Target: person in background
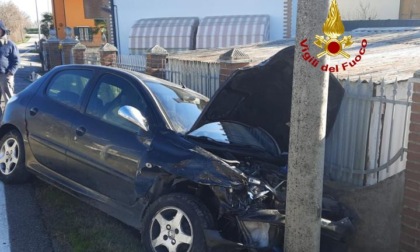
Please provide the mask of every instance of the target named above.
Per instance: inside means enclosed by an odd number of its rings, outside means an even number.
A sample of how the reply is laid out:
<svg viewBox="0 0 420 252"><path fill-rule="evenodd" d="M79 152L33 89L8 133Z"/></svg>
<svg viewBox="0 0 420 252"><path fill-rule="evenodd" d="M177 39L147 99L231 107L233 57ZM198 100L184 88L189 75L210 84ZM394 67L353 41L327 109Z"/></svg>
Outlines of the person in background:
<svg viewBox="0 0 420 252"><path fill-rule="evenodd" d="M10 97L14 95L14 75L18 69L19 61L19 51L14 42L8 39L7 35L8 31L4 23L0 19L0 88L2 101L1 106L1 112L3 112L6 104Z"/></svg>

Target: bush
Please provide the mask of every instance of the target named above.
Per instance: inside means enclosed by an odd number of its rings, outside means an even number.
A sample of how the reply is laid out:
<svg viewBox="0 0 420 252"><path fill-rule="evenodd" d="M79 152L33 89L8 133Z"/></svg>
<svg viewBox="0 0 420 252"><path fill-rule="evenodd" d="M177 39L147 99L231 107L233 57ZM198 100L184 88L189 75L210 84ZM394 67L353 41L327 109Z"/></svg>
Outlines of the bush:
<svg viewBox="0 0 420 252"><path fill-rule="evenodd" d="M26 33L29 34L38 34L38 28L26 28Z"/></svg>

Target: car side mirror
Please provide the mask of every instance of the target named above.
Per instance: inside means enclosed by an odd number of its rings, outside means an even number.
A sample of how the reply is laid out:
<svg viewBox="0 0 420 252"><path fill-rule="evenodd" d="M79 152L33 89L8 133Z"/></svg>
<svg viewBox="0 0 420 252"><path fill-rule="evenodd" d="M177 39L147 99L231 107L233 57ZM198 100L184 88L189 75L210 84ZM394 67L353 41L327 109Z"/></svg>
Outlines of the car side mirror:
<svg viewBox="0 0 420 252"><path fill-rule="evenodd" d="M130 106L126 105L121 107L118 111L118 115L121 117L138 126L145 131L149 131L149 126L147 120L137 108Z"/></svg>

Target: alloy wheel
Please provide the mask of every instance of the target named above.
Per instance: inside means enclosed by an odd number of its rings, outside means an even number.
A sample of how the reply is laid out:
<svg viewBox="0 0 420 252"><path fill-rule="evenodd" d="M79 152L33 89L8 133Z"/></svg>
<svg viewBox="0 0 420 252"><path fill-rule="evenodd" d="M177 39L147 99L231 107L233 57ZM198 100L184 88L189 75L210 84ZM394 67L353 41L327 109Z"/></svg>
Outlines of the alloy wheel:
<svg viewBox="0 0 420 252"><path fill-rule="evenodd" d="M180 209L176 207L166 207L157 212L153 218L151 224L150 230L151 244L154 251L159 252L167 251L170 252L191 251L193 240L193 228L190 220L186 214Z"/></svg>
<svg viewBox="0 0 420 252"><path fill-rule="evenodd" d="M8 138L3 144L1 147L0 152L0 172L5 175L9 175L13 172L16 167L18 163L19 155L19 145L16 139L12 138Z"/></svg>

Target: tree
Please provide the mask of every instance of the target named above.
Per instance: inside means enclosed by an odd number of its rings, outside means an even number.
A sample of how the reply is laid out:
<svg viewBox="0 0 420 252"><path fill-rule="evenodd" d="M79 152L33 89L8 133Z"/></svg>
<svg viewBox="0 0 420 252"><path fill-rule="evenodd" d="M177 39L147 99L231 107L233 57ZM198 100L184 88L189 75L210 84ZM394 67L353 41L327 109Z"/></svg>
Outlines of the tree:
<svg viewBox="0 0 420 252"><path fill-rule="evenodd" d="M27 14L19 9L13 2L10 1L5 3L0 3L0 19L4 22L6 26L10 31L10 38L17 42L24 41L26 33L25 29L31 26L30 18Z"/></svg>
<svg viewBox="0 0 420 252"><path fill-rule="evenodd" d="M359 4L358 8L356 12L356 19L361 20L369 20L376 19L377 17L377 12L372 9L369 2L365 1L360 1Z"/></svg>
<svg viewBox="0 0 420 252"><path fill-rule="evenodd" d="M44 12L42 15L41 24L40 26L41 30L41 34L43 34L47 39L49 36L50 30L53 26L53 22L54 22L52 13L48 12Z"/></svg>
<svg viewBox="0 0 420 252"><path fill-rule="evenodd" d="M92 30L93 30L93 34L95 34L95 35L100 33L101 34L101 38L103 43L106 43L108 36L107 29L107 25L106 20L102 19L96 19L94 20L95 26Z"/></svg>

